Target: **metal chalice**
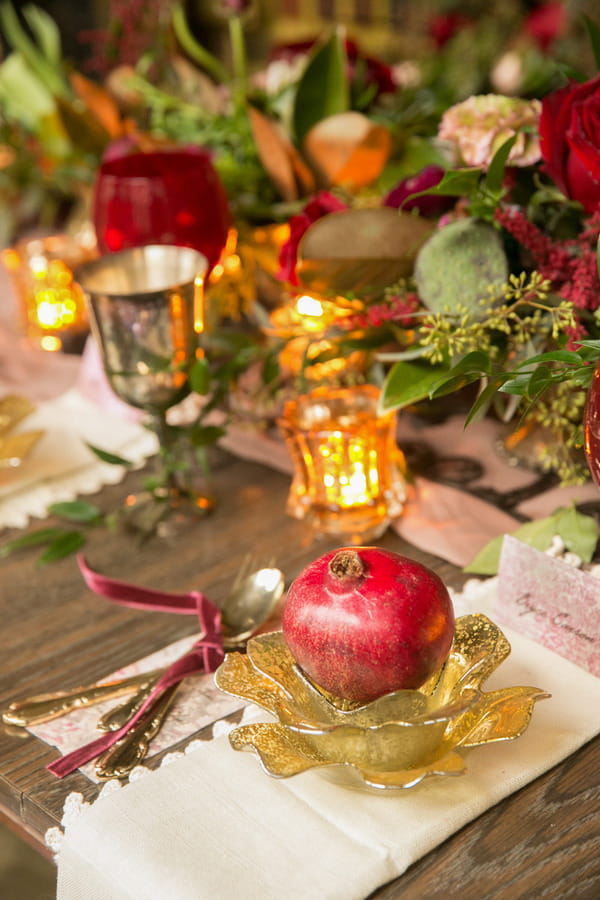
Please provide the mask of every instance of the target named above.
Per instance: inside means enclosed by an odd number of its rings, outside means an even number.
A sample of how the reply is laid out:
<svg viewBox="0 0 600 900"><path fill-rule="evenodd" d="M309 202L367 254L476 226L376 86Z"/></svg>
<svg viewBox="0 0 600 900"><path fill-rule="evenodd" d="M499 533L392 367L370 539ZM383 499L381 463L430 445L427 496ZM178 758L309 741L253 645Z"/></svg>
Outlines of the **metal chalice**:
<svg viewBox="0 0 600 900"><path fill-rule="evenodd" d="M189 481L189 465L184 461L180 430L168 425L166 415L168 409L181 401L190 391L188 373L199 352L199 337L204 328L204 282L208 267L207 257L192 248L169 245L148 245L105 255L81 266L75 273L87 299L91 326L110 386L123 401L146 412L159 444L159 469L152 492L154 499L165 499L169 507L178 506L191 499L197 508L205 511L211 503L205 494L195 492Z"/></svg>

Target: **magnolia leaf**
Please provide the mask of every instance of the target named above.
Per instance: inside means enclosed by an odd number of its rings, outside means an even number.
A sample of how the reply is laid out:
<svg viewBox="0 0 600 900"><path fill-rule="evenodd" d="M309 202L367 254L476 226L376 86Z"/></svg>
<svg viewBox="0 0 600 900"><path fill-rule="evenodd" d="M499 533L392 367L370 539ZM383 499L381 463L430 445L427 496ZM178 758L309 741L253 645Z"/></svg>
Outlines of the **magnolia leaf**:
<svg viewBox="0 0 600 900"><path fill-rule="evenodd" d="M447 375L448 369L440 365L422 365L402 361L396 363L390 370L383 385L379 402L380 408L385 412L405 407L421 400L428 398L433 385L439 382L442 376Z"/></svg>
<svg viewBox="0 0 600 900"><path fill-rule="evenodd" d="M310 129L322 119L349 110L349 87L346 72L347 60L341 33L335 31L327 41L317 47L306 67L297 87L293 111L293 127L296 140L301 147Z"/></svg>
<svg viewBox="0 0 600 900"><path fill-rule="evenodd" d="M512 533L512 536L530 546L543 552L549 549L556 534L560 536L568 550L577 554L585 562L590 562L598 540L598 526L593 518L577 512L574 507L559 509L549 517L526 523ZM472 574L489 575L497 575L504 535L500 535L488 543L465 568L464 571Z"/></svg>
<svg viewBox="0 0 600 900"><path fill-rule="evenodd" d="M435 231L420 250L415 264L415 275L419 295L426 306L435 312L456 309L458 304L469 309L474 316L481 315L481 302L488 294L488 287L499 293L508 279L509 269L501 238L494 227L483 221L473 218L461 218L453 221Z"/></svg>
<svg viewBox="0 0 600 900"><path fill-rule="evenodd" d="M97 521L100 516L100 511L98 507L91 503L81 500L60 502L52 504L48 507L48 511L51 515L55 515L70 521L85 523L91 523Z"/></svg>
<svg viewBox="0 0 600 900"><path fill-rule="evenodd" d="M388 129L375 123L359 112L349 111L330 116L317 123L307 134L303 146L307 157L324 185L343 185L353 191L372 183L379 177L390 155L392 147L392 138Z"/></svg>
<svg viewBox="0 0 600 900"><path fill-rule="evenodd" d="M287 202L297 200L299 196L312 192L315 186L313 177L296 150L280 128L256 108L250 105L248 109L251 126L258 154L261 162L280 195Z"/></svg>
<svg viewBox="0 0 600 900"><path fill-rule="evenodd" d="M115 139L121 136L123 132L121 116L117 105L113 97L104 88L74 70L69 77L71 85L78 98L83 102L85 106L95 117L111 138Z"/></svg>
<svg viewBox="0 0 600 900"><path fill-rule="evenodd" d="M333 291L341 294L358 291L377 293L400 279L411 274L416 254L433 229L435 224L423 218L386 207L336 211L318 219L306 231L299 244L296 270L300 284L306 289L324 292Z"/></svg>
<svg viewBox="0 0 600 900"><path fill-rule="evenodd" d="M57 97L56 102L62 123L66 132L74 147L95 155L100 154L110 141L111 136L103 124L89 108L80 109L78 104Z"/></svg>

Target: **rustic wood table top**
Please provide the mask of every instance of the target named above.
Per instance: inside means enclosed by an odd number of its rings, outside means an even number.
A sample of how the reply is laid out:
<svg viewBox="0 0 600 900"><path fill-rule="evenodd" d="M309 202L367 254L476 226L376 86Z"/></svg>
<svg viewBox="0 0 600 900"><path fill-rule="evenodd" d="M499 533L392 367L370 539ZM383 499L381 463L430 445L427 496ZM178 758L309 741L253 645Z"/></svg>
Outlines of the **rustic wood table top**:
<svg viewBox="0 0 600 900"><path fill-rule="evenodd" d="M381 900L461 897L468 898L596 898L600 896L600 741L598 737L555 768L487 811L416 863L400 878L372 894ZM35 551L25 551L0 561L0 604L3 621L0 672L0 709L17 698L91 682L196 630L195 618L135 611L116 606L94 595L85 585L73 557L39 568ZM202 590L217 603L225 597L235 571L248 553L269 552L284 571L288 584L310 560L338 545L335 541L314 538L306 526L285 514L289 478L261 465L243 461L224 453L219 455L212 475L218 502L212 514L178 530L176 539L152 539L140 547L131 536L92 529L85 552L90 564L105 574L164 591ZM92 801L100 788L77 771L61 781L45 770L58 752L23 730L0 727L0 814L45 854L44 831L60 822L66 796L75 790ZM465 577L453 566L412 547L389 530L377 544L411 556L435 569L450 586L461 587ZM110 510L139 485L141 473L132 473L121 485L105 488L95 499L102 508ZM154 766L161 760L158 754L147 763ZM6 539L21 533L3 533Z"/></svg>

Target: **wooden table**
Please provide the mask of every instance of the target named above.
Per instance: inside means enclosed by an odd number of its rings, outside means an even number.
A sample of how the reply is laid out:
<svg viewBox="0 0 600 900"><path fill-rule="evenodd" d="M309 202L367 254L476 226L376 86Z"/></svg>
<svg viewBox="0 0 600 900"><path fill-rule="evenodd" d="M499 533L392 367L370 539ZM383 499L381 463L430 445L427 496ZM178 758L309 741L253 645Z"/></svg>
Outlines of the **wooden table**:
<svg viewBox="0 0 600 900"><path fill-rule="evenodd" d="M600 741L598 737L554 769L487 811L409 869L401 878L377 891L373 897L430 900L437 898L573 898L595 900L600 896ZM2 655L0 666L0 706L35 692L56 690L101 678L110 672L196 630L193 618L137 612L117 607L95 596L85 586L72 557L41 569L36 566L36 552L30 551L0 561L0 602L3 620ZM246 554L265 551L275 557L289 581L311 560L339 544L325 539L314 541L305 524L286 516L284 507L290 479L270 469L220 453L216 462L213 481L219 500L213 514L181 530L174 541L153 539L141 548L131 539L99 529L91 532L86 554L91 565L104 573L158 589L178 591L200 588L218 603L225 596L235 570ZM26 732L0 731L0 815L47 856L42 837L48 827L59 824L66 795L75 790L92 800L99 788L78 772L60 781L44 769L57 752ZM460 588L465 578L456 568L403 542L390 529L378 544L412 556L435 569L448 584ZM113 508L140 483L141 473L132 473L122 485L105 489L96 500L105 510Z"/></svg>

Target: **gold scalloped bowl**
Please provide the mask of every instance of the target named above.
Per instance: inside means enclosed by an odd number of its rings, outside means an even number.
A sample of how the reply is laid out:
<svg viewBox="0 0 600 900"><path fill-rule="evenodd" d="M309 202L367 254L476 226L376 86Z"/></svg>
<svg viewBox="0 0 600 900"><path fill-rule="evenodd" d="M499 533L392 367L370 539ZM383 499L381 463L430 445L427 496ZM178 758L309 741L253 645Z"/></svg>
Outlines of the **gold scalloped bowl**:
<svg viewBox="0 0 600 900"><path fill-rule="evenodd" d="M400 690L358 707L323 692L297 667L280 631L261 635L248 641L247 654L229 653L215 675L216 684L224 692L252 701L273 715L277 721L239 726L229 734L234 750L255 749L266 772L274 777L288 777L312 768L327 768L337 782L382 791L410 788L432 775L459 775L465 772L465 764L455 749L468 747L519 737L530 723L534 702L550 695L536 687L510 687L484 693L480 686L510 653L510 644L497 626L482 614L464 616L457 620L453 645L443 668L418 690Z"/></svg>

